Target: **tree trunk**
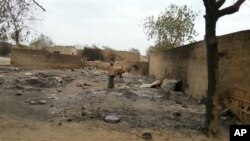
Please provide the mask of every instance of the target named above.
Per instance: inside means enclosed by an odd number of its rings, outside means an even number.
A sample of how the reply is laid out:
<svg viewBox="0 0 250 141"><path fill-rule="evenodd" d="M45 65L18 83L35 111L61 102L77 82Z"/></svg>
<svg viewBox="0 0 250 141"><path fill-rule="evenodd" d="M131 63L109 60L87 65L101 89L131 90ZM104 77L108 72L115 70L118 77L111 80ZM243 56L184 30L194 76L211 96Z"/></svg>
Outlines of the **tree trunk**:
<svg viewBox="0 0 250 141"><path fill-rule="evenodd" d="M15 41L17 46L19 46L19 31L15 31Z"/></svg>
<svg viewBox="0 0 250 141"><path fill-rule="evenodd" d="M208 134L209 135L213 135L217 134L218 130L218 116L219 108L218 110L219 104L219 94L217 90L218 83L219 79L218 64L219 59L218 54L218 48L217 46L218 44L216 36L216 25L217 19L215 15L209 15L207 12L206 19L206 33L205 37L207 50L207 60L208 80L208 88L207 95L206 108L205 127Z"/></svg>

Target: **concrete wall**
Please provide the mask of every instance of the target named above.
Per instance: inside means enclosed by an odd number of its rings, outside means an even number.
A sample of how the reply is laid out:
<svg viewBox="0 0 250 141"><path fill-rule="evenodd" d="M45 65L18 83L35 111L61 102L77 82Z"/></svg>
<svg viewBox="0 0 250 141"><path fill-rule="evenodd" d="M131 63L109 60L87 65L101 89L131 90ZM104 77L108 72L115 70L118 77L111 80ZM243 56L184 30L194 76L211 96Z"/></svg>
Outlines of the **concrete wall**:
<svg viewBox="0 0 250 141"><path fill-rule="evenodd" d="M241 119L245 119L250 117L250 73L250 31L244 31L222 36L218 38L218 46L220 55L219 68L219 92L222 99L227 99L226 103L229 107L231 106L234 111L237 115L241 114ZM164 52L158 53L151 53L149 65L149 74L154 76L158 79L165 77L171 78L178 79L182 80L183 84L183 88L187 94L199 99L206 97L207 87L207 74L206 51L205 44L203 41L173 49ZM242 102L244 106L239 106Z"/></svg>
<svg viewBox="0 0 250 141"><path fill-rule="evenodd" d="M81 61L80 57L71 55L58 54L54 53L50 53L44 50L36 50L21 48L12 48L11 57L11 65L25 67L31 68L46 69L53 69L72 68L80 68L84 67L84 62Z"/></svg>
<svg viewBox="0 0 250 141"><path fill-rule="evenodd" d="M51 53L56 53L56 52L60 54L75 55L77 54L77 49L73 46L53 46L55 47L50 47L46 48L47 51Z"/></svg>

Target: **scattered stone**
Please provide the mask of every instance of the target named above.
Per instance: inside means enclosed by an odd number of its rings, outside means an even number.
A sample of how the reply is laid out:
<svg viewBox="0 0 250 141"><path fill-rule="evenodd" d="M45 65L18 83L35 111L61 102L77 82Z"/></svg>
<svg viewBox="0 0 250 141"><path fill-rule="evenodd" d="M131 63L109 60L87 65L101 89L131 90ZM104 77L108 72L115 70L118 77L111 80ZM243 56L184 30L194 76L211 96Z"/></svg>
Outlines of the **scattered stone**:
<svg viewBox="0 0 250 141"><path fill-rule="evenodd" d="M177 103L175 104L182 104L182 102L178 100L174 101Z"/></svg>
<svg viewBox="0 0 250 141"><path fill-rule="evenodd" d="M29 72L25 72L27 73L23 73L27 76L31 76L33 74Z"/></svg>
<svg viewBox="0 0 250 141"><path fill-rule="evenodd" d="M161 84L161 88L165 90L166 91L170 91L174 89L176 85L179 81L177 80L171 79L173 80L169 79L164 79Z"/></svg>
<svg viewBox="0 0 250 141"><path fill-rule="evenodd" d="M17 92L16 95L17 96L21 96L23 94L21 92Z"/></svg>
<svg viewBox="0 0 250 141"><path fill-rule="evenodd" d="M227 117L225 116L221 116L219 117L223 120L227 120Z"/></svg>
<svg viewBox="0 0 250 141"><path fill-rule="evenodd" d="M149 84L143 84L139 87L144 88L156 88L160 86L162 82L161 80L157 80Z"/></svg>
<svg viewBox="0 0 250 141"><path fill-rule="evenodd" d="M179 112L174 112L173 115L177 117L181 117L181 113Z"/></svg>
<svg viewBox="0 0 250 141"><path fill-rule="evenodd" d="M74 120L71 118L69 118L65 121L72 122Z"/></svg>
<svg viewBox="0 0 250 141"><path fill-rule="evenodd" d="M57 98L56 94L52 94L51 96L45 98L48 99L53 99L58 100L58 96Z"/></svg>
<svg viewBox="0 0 250 141"><path fill-rule="evenodd" d="M40 92L43 90L38 88L36 90Z"/></svg>
<svg viewBox="0 0 250 141"><path fill-rule="evenodd" d="M58 124L58 126L62 126L62 122L60 121Z"/></svg>
<svg viewBox="0 0 250 141"><path fill-rule="evenodd" d="M105 122L112 123L119 123L121 119L119 119L121 118L115 115L107 115L105 118Z"/></svg>
<svg viewBox="0 0 250 141"><path fill-rule="evenodd" d="M146 132L142 134L141 137L146 140L152 139L152 134L148 132Z"/></svg>
<svg viewBox="0 0 250 141"><path fill-rule="evenodd" d="M77 83L76 86L77 87L81 87L84 86L80 83Z"/></svg>
<svg viewBox="0 0 250 141"><path fill-rule="evenodd" d="M156 101L157 100L153 97L152 96L150 100L152 101Z"/></svg>
<svg viewBox="0 0 250 141"><path fill-rule="evenodd" d="M62 92L62 90L58 89L57 92Z"/></svg>
<svg viewBox="0 0 250 141"><path fill-rule="evenodd" d="M40 73L36 74L37 77L49 77L49 75L42 72L38 72Z"/></svg>
<svg viewBox="0 0 250 141"><path fill-rule="evenodd" d="M55 77L56 80L61 83L63 82L63 78L61 77Z"/></svg>
<svg viewBox="0 0 250 141"><path fill-rule="evenodd" d="M188 106L186 105L181 106L184 108L188 108Z"/></svg>
<svg viewBox="0 0 250 141"><path fill-rule="evenodd" d="M17 85L16 88L19 89L24 89L24 87Z"/></svg>
<svg viewBox="0 0 250 141"><path fill-rule="evenodd" d="M129 86L125 85L121 85L119 86L118 84L118 87L122 89L126 89L131 88Z"/></svg>
<svg viewBox="0 0 250 141"><path fill-rule="evenodd" d="M83 87L84 90L85 89L87 88L84 88L84 86L93 86L91 84L87 83L81 84L83 83L78 83L77 82L76 87Z"/></svg>
<svg viewBox="0 0 250 141"><path fill-rule="evenodd" d="M82 112L81 115L82 117L83 115L83 117L87 115L87 113L86 112Z"/></svg>
<svg viewBox="0 0 250 141"><path fill-rule="evenodd" d="M30 104L33 105L42 105L48 103L44 100L32 100L27 102Z"/></svg>
<svg viewBox="0 0 250 141"><path fill-rule="evenodd" d="M92 85L88 83L85 83L82 85L87 86L92 86Z"/></svg>

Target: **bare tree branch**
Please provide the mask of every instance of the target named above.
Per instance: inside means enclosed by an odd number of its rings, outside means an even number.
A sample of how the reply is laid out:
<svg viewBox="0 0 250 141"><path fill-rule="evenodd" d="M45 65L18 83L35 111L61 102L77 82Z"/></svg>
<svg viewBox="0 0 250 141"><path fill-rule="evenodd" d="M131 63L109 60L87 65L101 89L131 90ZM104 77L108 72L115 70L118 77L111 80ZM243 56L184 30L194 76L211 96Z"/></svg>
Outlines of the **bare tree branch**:
<svg viewBox="0 0 250 141"><path fill-rule="evenodd" d="M37 2L35 1L37 0L32 0L34 3L44 11L46 12L45 8L44 8Z"/></svg>
<svg viewBox="0 0 250 141"><path fill-rule="evenodd" d="M223 4L224 4L226 0L218 0L217 2L216 0L216 6L218 10Z"/></svg>
<svg viewBox="0 0 250 141"><path fill-rule="evenodd" d="M238 11L240 7L245 1L246 0L238 0L236 3L231 6L225 8L218 11L218 17L223 17L221 16L232 14Z"/></svg>

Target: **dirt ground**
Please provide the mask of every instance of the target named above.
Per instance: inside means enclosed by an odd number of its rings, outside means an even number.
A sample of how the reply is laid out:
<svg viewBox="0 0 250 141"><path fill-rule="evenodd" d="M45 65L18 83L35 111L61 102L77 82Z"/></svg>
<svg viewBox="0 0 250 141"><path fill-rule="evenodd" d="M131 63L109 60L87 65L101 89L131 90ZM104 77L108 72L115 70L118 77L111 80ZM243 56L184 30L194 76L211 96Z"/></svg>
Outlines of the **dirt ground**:
<svg viewBox="0 0 250 141"><path fill-rule="evenodd" d="M201 141L214 140L228 140L228 125L233 121L226 117L220 120L220 135L216 138L208 138L202 132L201 128L204 122L205 106L188 96L180 92L166 92L160 88L141 88L140 85L153 81L146 77L136 77L125 73L123 81L118 78L115 79L115 89L107 89L107 74L103 71L90 68L75 70L37 70L9 67L0 67L0 141L66 141L70 140L75 141L85 140L89 141L98 140L106 141L119 140L123 141L128 140L144 140L142 133L149 133L153 136L151 140L160 141L186 141L197 140ZM107 115L114 115L120 118L120 122L116 123L109 123L104 120Z"/></svg>

